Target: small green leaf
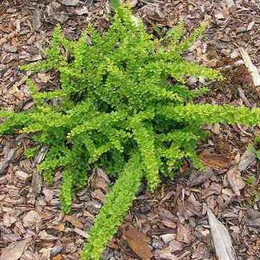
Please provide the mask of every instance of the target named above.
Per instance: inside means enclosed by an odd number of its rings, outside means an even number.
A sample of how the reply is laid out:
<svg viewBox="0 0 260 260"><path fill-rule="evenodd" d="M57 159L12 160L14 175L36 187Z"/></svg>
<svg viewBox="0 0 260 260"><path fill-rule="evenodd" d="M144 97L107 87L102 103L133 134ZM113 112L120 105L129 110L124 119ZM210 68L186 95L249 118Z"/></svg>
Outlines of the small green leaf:
<svg viewBox="0 0 260 260"><path fill-rule="evenodd" d="M109 0L110 6L114 9L118 9L116 8L120 7L121 3L120 5L120 0Z"/></svg>

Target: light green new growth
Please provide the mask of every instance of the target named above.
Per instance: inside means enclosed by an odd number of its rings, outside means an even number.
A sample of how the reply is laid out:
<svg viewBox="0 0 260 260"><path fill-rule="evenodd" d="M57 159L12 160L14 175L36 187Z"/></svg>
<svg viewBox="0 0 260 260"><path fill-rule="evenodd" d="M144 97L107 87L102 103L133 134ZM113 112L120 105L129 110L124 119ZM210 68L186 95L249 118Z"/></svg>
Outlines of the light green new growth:
<svg viewBox="0 0 260 260"><path fill-rule="evenodd" d="M141 181L143 171L140 167L140 156L136 152L126 165L125 168L122 172L120 177L116 183L113 187L111 192L107 195L104 206L102 207L100 212L98 216L96 217L94 225L89 234L89 243L86 244L80 258L84 259L99 259L108 241L112 239L113 235L117 232L117 227L122 223L123 219L130 207L135 197L136 192L138 191L139 185Z"/></svg>
<svg viewBox="0 0 260 260"><path fill-rule="evenodd" d="M38 145L27 153L31 155L44 145L49 147L46 158L39 167L48 182L52 183L54 174L58 170L63 171L63 183L60 190L61 208L65 213L69 213L75 190L86 186L87 172L94 167L101 167L114 176L118 176L118 180L107 197L90 233L88 241L82 252L81 259L99 259L108 241L112 238L132 203L142 178L146 179L150 189L154 190L160 182L161 175L171 178L182 164L184 158L190 158L198 168L202 166L196 152L196 143L206 135L200 126L217 122L256 125L260 123L260 108L249 109L244 107L220 106L195 104L191 101L209 91L206 87L196 90L190 90L185 84L187 77L194 76L211 80L223 78L217 71L184 60L181 55L190 48L197 38L207 27L203 24L189 37L183 40L184 26L182 22L174 28L162 39L155 39L147 33L142 23L134 24L129 9L117 6L114 18L108 31L101 36L91 25L78 41L70 41L65 38L59 25L54 31L50 48L46 52L47 59L39 63L24 66L23 68L34 72L52 70L58 72L61 85L54 90L38 91L33 81L27 81L35 103L34 107L27 111L18 113L0 111L0 115L4 120L0 127L0 134L17 133L29 133ZM118 1L114 1L116 7Z"/></svg>

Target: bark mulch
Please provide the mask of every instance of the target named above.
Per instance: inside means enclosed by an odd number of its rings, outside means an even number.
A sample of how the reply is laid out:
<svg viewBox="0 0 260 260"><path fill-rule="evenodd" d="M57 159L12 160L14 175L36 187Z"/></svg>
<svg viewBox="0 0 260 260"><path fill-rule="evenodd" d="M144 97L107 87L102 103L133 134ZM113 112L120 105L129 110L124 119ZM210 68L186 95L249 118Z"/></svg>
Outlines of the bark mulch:
<svg viewBox="0 0 260 260"><path fill-rule="evenodd" d="M260 165L254 153L247 149L260 132L259 128L215 124L206 128L212 133L210 138L199 146L198 152L206 167L205 172L198 172L193 169L191 163L187 161L176 175L174 182L165 181L154 194L146 192L142 186L136 200L119 231L104 253L104 259L216 259L215 248L213 243L209 220L209 208L227 230L231 237L233 246L238 259L259 259L260 251ZM46 185L36 170L37 165L43 160L46 150L44 146L36 159L30 160L25 158L24 152L31 142L27 135L0 137L0 259L42 260L47 259L79 259L79 253L95 216L99 211L110 183L106 173L100 169L93 170L86 188L78 192L74 201L71 214L67 216L63 215L59 208L59 185L61 181L61 173L56 173L55 184L51 187ZM211 84L212 91L198 101L216 104L227 103L252 107L260 106L259 91L254 84L241 56L239 47L245 48L260 72L260 2L250 0L224 1L212 0L182 1L132 0L133 12L144 20L149 31L156 33L163 33L183 18L189 32L203 20L210 20L210 26L205 34L186 55L186 59L195 60L200 63L220 70L226 78L224 82ZM66 36L71 39L77 39L88 23L92 22L102 32L109 26L110 5L104 0L99 1L89 0L80 1L76 0L44 1L38 0L5 0L0 3L0 108L19 111L29 109L33 104L25 82L28 74L19 70L19 65L44 59L44 49L48 46L54 24L60 23ZM39 73L34 77L40 88L53 87L57 84L57 76L51 73ZM203 80L191 77L187 82L193 89L203 84Z"/></svg>

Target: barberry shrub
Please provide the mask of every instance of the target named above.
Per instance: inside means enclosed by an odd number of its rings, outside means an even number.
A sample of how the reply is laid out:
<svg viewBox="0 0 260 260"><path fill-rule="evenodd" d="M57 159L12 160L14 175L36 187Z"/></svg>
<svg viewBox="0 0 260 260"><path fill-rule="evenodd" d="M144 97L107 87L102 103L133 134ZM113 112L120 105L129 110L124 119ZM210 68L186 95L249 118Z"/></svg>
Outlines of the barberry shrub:
<svg viewBox="0 0 260 260"><path fill-rule="evenodd" d="M142 180L146 180L149 188L153 191L160 182L160 176L173 177L185 158L191 159L196 167L202 167L196 153L196 143L206 135L201 126L218 122L233 124L256 125L260 123L260 108L249 109L245 107L220 106L205 104L194 104L193 100L206 92L208 88L190 89L184 84L188 76L193 76L213 80L222 78L219 72L183 59L182 55L205 30L207 24L202 24L187 38L183 38L184 26L182 22L168 32L164 38L157 39L147 33L141 21L133 21L131 13L127 8L117 7L110 27L102 36L90 25L77 41L71 41L65 38L59 25L54 31L52 41L46 53L46 59L36 64L26 65L22 68L34 72L51 70L58 72L60 84L56 89L37 91L37 87L31 79L27 84L35 104L30 110L18 113L1 110L0 115L4 120L0 128L0 134L17 133L28 133L40 147L48 146L48 154L39 167L48 182L52 182L56 170L62 170L63 181L60 191L61 208L65 213L69 212L75 191L85 186L89 170L95 167L102 167L109 174L119 178L107 196L103 206L89 234L89 238L81 254L82 259L99 259L108 241L112 239L134 199Z"/></svg>

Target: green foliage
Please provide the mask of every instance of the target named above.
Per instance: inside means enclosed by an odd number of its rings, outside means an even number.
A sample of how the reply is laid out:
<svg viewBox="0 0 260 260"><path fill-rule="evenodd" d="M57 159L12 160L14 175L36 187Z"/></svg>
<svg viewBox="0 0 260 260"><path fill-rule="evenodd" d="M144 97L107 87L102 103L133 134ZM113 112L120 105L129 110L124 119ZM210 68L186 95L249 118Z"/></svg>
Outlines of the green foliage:
<svg viewBox="0 0 260 260"><path fill-rule="evenodd" d="M258 136L256 136L254 141L254 145L250 145L248 148L249 150L255 154L257 159L260 160L260 148L259 150L260 146L260 137Z"/></svg>
<svg viewBox="0 0 260 260"><path fill-rule="evenodd" d="M94 225L89 234L90 235L88 244L86 244L81 256L82 259L99 259L108 241L112 239L112 237L116 232L118 227L122 222L124 217L132 203L138 190L140 183L142 177L143 171L141 167L141 156L136 152L126 165L124 170L122 172L120 177L116 183L113 187L111 192L107 195L104 206L102 207L100 212L98 216L96 217Z"/></svg>
<svg viewBox="0 0 260 260"><path fill-rule="evenodd" d="M249 175L246 179L245 181L248 187L248 191L249 191L251 196L250 196L248 201L249 205L253 206L255 203L259 202L260 198L260 189L259 182L256 176L254 175Z"/></svg>
<svg viewBox="0 0 260 260"><path fill-rule="evenodd" d="M109 2L111 7L114 9L118 8L120 5L120 0L110 0Z"/></svg>
<svg viewBox="0 0 260 260"><path fill-rule="evenodd" d="M188 76L201 77L210 80L223 78L217 71L183 60L182 55L206 28L206 24L202 24L190 37L183 39L184 27L182 22L162 39L155 39L146 32L142 23L134 23L130 11L117 6L113 22L105 35L101 35L90 25L78 41L70 41L65 38L59 25L54 31L50 48L46 52L47 59L42 62L23 66L24 69L36 72L50 70L58 72L60 79L60 86L53 90L39 91L31 80L27 82L36 106L28 111L19 113L1 111L0 115L4 120L0 127L0 134L17 133L31 133L38 147L45 146L49 147L46 158L39 167L48 182L52 184L55 171L63 170L63 182L60 193L62 209L65 213L69 213L75 190L85 186L88 170L94 167L103 167L109 174L118 175L118 179L107 199L90 232L90 237L82 253L82 259L98 259L108 240L112 238L133 200L142 178L146 179L150 189L154 190L160 181L160 174L173 179L174 172L181 165L184 158L192 159L195 166L202 167L196 153L196 143L205 136L200 126L216 122L239 123L250 125L260 124L260 109L250 109L242 107L204 105L194 104L192 100L208 91L205 87L199 90L190 90L185 84ZM27 154L32 155L31 151Z"/></svg>
<svg viewBox="0 0 260 260"><path fill-rule="evenodd" d="M251 176L248 176L246 180L246 184L249 186L252 186L256 179L254 175L249 175Z"/></svg>

